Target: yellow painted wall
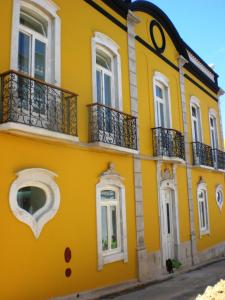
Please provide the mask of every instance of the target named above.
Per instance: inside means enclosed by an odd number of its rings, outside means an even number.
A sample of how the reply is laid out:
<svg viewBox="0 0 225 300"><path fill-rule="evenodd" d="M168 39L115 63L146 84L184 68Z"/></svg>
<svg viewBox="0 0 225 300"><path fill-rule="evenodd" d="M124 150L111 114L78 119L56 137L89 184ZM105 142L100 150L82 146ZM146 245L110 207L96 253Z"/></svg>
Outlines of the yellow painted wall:
<svg viewBox="0 0 225 300"><path fill-rule="evenodd" d="M26 138L0 133L1 148L0 189L1 193L0 210L0 226L1 246L0 254L1 276L0 284L1 298L5 300L43 300L55 296L64 295L114 284L136 278L136 253L135 208L133 178L133 160L131 156L92 150ZM92 103L92 63L91 40L95 31L101 32L112 38L120 47L119 51L121 56L122 74L123 111L130 113L127 46L127 34L82 0L71 1L55 0L60 9L58 13L61 19L62 57L61 63L62 87L79 94L78 103L78 134L81 142L88 142L88 113L86 105ZM128 245L128 263L118 262L105 265L102 271L97 271L96 197L96 185L100 174L106 170L109 162L114 162L118 173L123 177L126 190L126 206ZM29 227L15 218L9 207L9 190L18 170L36 167L48 169L58 174L57 182L61 192L61 202L59 211L53 219L46 224L38 240L35 239ZM4 48L0 55L0 72L10 69L10 52L12 0L0 1L0 9L3 13L0 19L0 41ZM68 265L64 260L64 251L66 247L70 247L72 251L72 259ZM68 266L73 270L70 278L65 278L65 270Z"/></svg>

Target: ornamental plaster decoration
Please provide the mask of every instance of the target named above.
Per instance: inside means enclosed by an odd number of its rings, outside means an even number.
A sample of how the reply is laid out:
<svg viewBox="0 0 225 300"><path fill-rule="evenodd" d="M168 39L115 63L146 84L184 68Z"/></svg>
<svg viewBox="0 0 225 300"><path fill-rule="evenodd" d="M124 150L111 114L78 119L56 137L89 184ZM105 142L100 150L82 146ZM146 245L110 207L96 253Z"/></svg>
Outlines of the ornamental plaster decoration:
<svg viewBox="0 0 225 300"><path fill-rule="evenodd" d="M17 179L12 183L9 194L9 203L12 211L16 218L20 221L28 225L31 229L37 240L44 226L48 221L54 217L57 212L59 208L60 202L60 192L58 187L54 180L57 175L50 171L44 169L36 168L22 170L17 173ZM30 186L37 187L42 190L45 194L46 198L41 200L34 212L32 213L24 209L18 201L18 193L19 189Z"/></svg>
<svg viewBox="0 0 225 300"><path fill-rule="evenodd" d="M172 170L168 169L170 168L166 168L163 170L161 170L161 181L170 180L174 180L174 176Z"/></svg>
<svg viewBox="0 0 225 300"><path fill-rule="evenodd" d="M216 202L220 210L221 212L222 210L223 205L224 201L223 188L223 186L221 185L217 185L216 188Z"/></svg>
<svg viewBox="0 0 225 300"><path fill-rule="evenodd" d="M122 182L123 180L123 179L115 170L115 166L114 164L110 162L108 165L108 169L101 174L100 177L101 181L104 180L114 180Z"/></svg>

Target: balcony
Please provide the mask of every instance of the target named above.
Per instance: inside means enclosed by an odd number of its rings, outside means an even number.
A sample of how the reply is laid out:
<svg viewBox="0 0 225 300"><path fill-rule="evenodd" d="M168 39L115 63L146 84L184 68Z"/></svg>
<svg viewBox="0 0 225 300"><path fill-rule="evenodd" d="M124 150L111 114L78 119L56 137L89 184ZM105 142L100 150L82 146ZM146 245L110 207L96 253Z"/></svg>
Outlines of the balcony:
<svg viewBox="0 0 225 300"><path fill-rule="evenodd" d="M97 143L104 147L127 152L133 153L137 153L137 138L136 121L136 117L130 115L119 111L110 107L101 104L96 103L88 105L89 115L89 143Z"/></svg>
<svg viewBox="0 0 225 300"><path fill-rule="evenodd" d="M208 145L204 144L200 142L194 142L192 143L193 157L193 164L196 165L200 165L214 168L214 164L212 152L212 148Z"/></svg>
<svg viewBox="0 0 225 300"><path fill-rule="evenodd" d="M214 164L214 166L216 169L225 170L225 152L222 151L218 149L212 149L212 153Z"/></svg>
<svg viewBox="0 0 225 300"><path fill-rule="evenodd" d="M27 133L36 135L66 139L73 141L77 139L77 94L68 91L47 83L28 76L13 70L0 74L1 82L0 120L0 130L13 130L22 131Z"/></svg>
<svg viewBox="0 0 225 300"><path fill-rule="evenodd" d="M169 158L177 160L178 159L185 160L184 138L184 137L181 132L180 132L176 130L159 127L155 128L152 128L153 140L153 155L156 157Z"/></svg>

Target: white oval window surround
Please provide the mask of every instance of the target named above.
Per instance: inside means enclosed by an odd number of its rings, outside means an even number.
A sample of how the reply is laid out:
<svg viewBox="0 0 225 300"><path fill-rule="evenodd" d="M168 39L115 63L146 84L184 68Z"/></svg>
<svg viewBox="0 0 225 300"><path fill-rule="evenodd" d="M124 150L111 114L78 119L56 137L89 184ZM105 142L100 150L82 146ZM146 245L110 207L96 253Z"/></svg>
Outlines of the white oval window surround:
<svg viewBox="0 0 225 300"><path fill-rule="evenodd" d="M60 202L60 192L58 187L54 180L57 175L50 171L44 169L34 168L24 170L17 173L17 178L12 184L10 190L10 195L9 199L11 208L13 212L17 219L26 224L32 229L35 238L38 238L44 225L51 219L55 216L59 208Z"/></svg>

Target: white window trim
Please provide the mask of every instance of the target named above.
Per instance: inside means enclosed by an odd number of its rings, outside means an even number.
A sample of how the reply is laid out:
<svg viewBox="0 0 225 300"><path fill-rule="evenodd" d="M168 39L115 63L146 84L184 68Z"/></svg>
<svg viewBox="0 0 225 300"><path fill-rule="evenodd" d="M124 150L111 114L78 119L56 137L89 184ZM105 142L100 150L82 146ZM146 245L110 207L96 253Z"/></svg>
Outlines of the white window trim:
<svg viewBox="0 0 225 300"><path fill-rule="evenodd" d="M97 226L97 238L98 260L98 269L99 271L103 269L103 265L107 263L111 263L117 261L123 260L125 264L128 260L127 245L127 234L126 217L125 188L123 183L123 179L121 178L119 174L114 171L114 165L110 163L109 169L101 174L99 183L96 186L96 204ZM119 193L121 226L121 230L122 234L121 239L121 251L119 252L105 255L102 250L101 227L101 207L100 203L101 199L101 191L108 188L106 187L115 187L119 189Z"/></svg>
<svg viewBox="0 0 225 300"><path fill-rule="evenodd" d="M163 74L157 71L155 71L153 77L153 92L154 98L155 120L155 126L157 126L157 116L156 111L157 113L156 100L156 89L155 87L157 83L158 82L162 84L166 87L168 94L168 99L169 117L169 129L172 128L172 119L171 102L171 96L170 90L169 79Z"/></svg>
<svg viewBox="0 0 225 300"><path fill-rule="evenodd" d="M220 210L221 213L223 205L224 201L224 198L223 185L217 185L216 187L215 194L216 202ZM217 201L217 193L220 192L222 193L223 200L221 204L220 205Z"/></svg>
<svg viewBox="0 0 225 300"><path fill-rule="evenodd" d="M17 219L26 224L31 228L36 239L38 238L44 226L48 221L54 217L57 212L59 208L60 202L60 192L58 187L53 178L57 176L56 174L50 171L44 169L36 168L22 170L17 173L17 178L12 184L10 188L9 197L9 201L10 207L13 213ZM17 198L17 193L19 189L27 186L35 186L40 188L44 190L46 194L46 202L44 206L32 215L18 205Z"/></svg>
<svg viewBox="0 0 225 300"><path fill-rule="evenodd" d="M209 109L209 116L208 114L209 121L208 119L209 123L210 137L210 142L212 146L211 133L211 126L210 119L211 117L215 119L216 127L216 140L218 150L219 148L219 141L218 128L217 115L216 111L212 108Z"/></svg>
<svg viewBox="0 0 225 300"><path fill-rule="evenodd" d="M208 197L207 186L201 179L201 181L198 185L197 189L197 193L198 209L199 225L199 227L200 237L204 235L210 234L210 227L209 214ZM201 225L200 209L199 204L199 197L198 199L199 192L200 190L204 190L205 192L206 199L207 211L208 227L206 230L202 230Z"/></svg>
<svg viewBox="0 0 225 300"><path fill-rule="evenodd" d="M20 16L20 12L21 6L25 6L30 8L40 14L40 11L45 14L50 15L51 19L51 31L52 31L50 44L52 45L50 50L55 51L48 58L49 63L51 71L46 81L55 85L60 86L61 82L61 21L59 17L56 13L59 8L50 0L30 0L29 3L22 0L13 0L12 28L11 39L11 49L10 68L14 70L18 70L18 62L19 30L20 20L19 22Z"/></svg>
<svg viewBox="0 0 225 300"><path fill-rule="evenodd" d="M98 46L98 45L102 47L103 47L111 53L116 63L117 74L118 78L117 77L118 89L118 106L120 107L115 107L115 103L113 108L116 108L121 111L123 110L122 95L122 85L121 64L121 60L119 52L119 46L111 39L107 36L102 33L98 32L95 32L93 37L92 38L92 84L93 102L96 103L97 101L97 96L96 75L96 50ZM116 91L113 91L113 95L116 95Z"/></svg>
<svg viewBox="0 0 225 300"><path fill-rule="evenodd" d="M200 103L199 99L194 96L191 96L190 101L190 115L191 121L192 135L192 139L194 142L194 136L193 132L194 132L192 116L192 106L197 107L199 110L200 131L200 135L201 141L198 142L204 143L203 142L203 132L202 121L201 110Z"/></svg>

